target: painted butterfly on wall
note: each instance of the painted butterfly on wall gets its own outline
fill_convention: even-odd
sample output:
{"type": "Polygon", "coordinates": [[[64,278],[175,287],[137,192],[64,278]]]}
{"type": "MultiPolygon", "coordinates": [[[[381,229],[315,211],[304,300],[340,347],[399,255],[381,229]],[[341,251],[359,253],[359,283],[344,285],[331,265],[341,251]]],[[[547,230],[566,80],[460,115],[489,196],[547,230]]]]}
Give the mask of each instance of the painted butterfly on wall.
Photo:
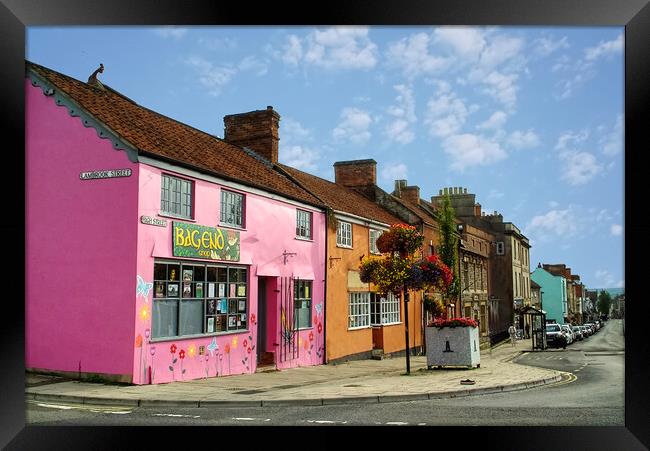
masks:
{"type": "Polygon", "coordinates": [[[141,276],[137,275],[137,279],[136,296],[138,295],[142,295],[145,299],[146,300],[148,296],[149,292],[153,287],[153,283],[151,282],[145,282],[145,281],[141,276]]]}
{"type": "Polygon", "coordinates": [[[207,347],[207,348],[210,352],[212,356],[214,355],[214,351],[219,349],[216,341],[216,337],[213,337],[212,341],[207,347]]]}

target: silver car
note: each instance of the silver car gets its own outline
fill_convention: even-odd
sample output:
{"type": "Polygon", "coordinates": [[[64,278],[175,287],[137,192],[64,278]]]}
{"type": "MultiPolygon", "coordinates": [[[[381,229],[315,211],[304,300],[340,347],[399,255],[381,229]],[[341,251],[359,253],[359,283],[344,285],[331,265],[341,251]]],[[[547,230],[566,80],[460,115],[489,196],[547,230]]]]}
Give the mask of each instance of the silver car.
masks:
{"type": "Polygon", "coordinates": [[[565,333],[567,340],[567,344],[572,344],[575,340],[575,336],[573,333],[571,325],[567,324],[563,324],[562,323],[561,328],[565,333]]]}
{"type": "Polygon", "coordinates": [[[572,325],[572,330],[577,340],[583,340],[584,338],[583,332],[580,326],[574,325],[573,327],[572,325]]]}

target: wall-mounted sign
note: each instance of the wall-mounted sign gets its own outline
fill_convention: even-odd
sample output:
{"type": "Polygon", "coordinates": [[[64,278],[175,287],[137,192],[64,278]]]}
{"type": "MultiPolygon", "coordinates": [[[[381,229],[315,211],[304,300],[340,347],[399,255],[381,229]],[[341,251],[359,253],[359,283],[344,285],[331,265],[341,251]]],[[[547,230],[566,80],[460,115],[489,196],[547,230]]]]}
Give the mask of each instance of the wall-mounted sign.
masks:
{"type": "Polygon", "coordinates": [[[162,227],[166,227],[167,225],[167,221],[163,219],[154,218],[147,216],[144,215],[140,217],[141,223],[151,225],[162,227]]]}
{"type": "Polygon", "coordinates": [[[179,222],[174,221],[172,238],[173,242],[173,256],[186,257],[216,260],[239,261],[240,257],[240,234],[238,231],[215,228],[179,222]]]}
{"type": "Polygon", "coordinates": [[[128,177],[132,175],[132,171],[129,167],[125,169],[103,170],[98,171],[80,172],[80,179],[83,180],[100,179],[122,177],[128,177]]]}

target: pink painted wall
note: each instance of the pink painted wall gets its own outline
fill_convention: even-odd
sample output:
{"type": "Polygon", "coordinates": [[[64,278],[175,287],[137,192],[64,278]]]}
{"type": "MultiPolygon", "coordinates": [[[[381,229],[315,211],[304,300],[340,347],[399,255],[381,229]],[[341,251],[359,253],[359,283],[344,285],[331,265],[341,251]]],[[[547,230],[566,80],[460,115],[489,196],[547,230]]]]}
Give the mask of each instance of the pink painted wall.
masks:
{"type": "Polygon", "coordinates": [[[45,96],[39,87],[34,87],[26,79],[26,273],[26,368],[51,370],[96,373],[131,376],[133,366],[134,313],[133,294],[135,288],[138,172],[137,165],[130,162],[125,152],[114,150],[109,140],[99,138],[95,129],[84,127],[80,118],[70,116],[66,107],[55,105],[55,98],[45,96]],[[83,171],[132,168],[131,177],[91,180],[80,180],[79,174],[83,171]]]}
{"type": "MultiPolygon", "coordinates": [[[[296,206],[277,200],[246,192],[246,207],[245,230],[240,232],[241,257],[238,263],[249,266],[249,331],[216,336],[218,349],[203,356],[198,355],[199,346],[209,346],[214,336],[158,341],[150,340],[153,289],[144,295],[131,295],[136,309],[133,362],[135,370],[134,383],[148,383],[147,373],[149,366],[155,383],[255,372],[256,366],[257,323],[251,317],[258,314],[258,276],[281,277],[291,276],[313,280],[313,327],[300,333],[300,341],[305,349],[301,351],[299,359],[277,363],[278,368],[323,364],[323,353],[317,356],[318,346],[322,345],[322,326],[318,328],[318,321],[322,322],[324,293],[325,235],[325,215],[317,211],[313,212],[314,241],[304,241],[295,239],[296,206]],[[298,254],[289,258],[285,266],[283,254],[284,250],[298,254]],[[173,359],[179,356],[180,350],[184,350],[185,357],[172,365],[173,359]]],[[[138,218],[142,215],[168,220],[167,228],[138,223],[137,273],[148,283],[153,282],[154,258],[175,258],[172,254],[172,219],[160,215],[161,170],[142,163],[139,168],[139,199],[138,218]]],[[[219,228],[220,187],[217,183],[194,179],[195,224],[219,228]]],[[[275,309],[267,308],[269,318],[275,317],[275,334],[279,323],[279,304],[270,296],[266,299],[275,309]]],[[[270,337],[269,343],[277,342],[278,337],[270,337]]],[[[165,171],[173,175],[190,178],[181,174],[165,171]]]]}
{"type": "Polygon", "coordinates": [[[273,314],[273,312],[279,312],[278,298],[276,289],[279,289],[278,278],[268,278],[266,289],[267,312],[268,312],[266,320],[266,352],[272,352],[277,349],[275,343],[278,343],[279,326],[279,322],[277,314],[273,314]]]}

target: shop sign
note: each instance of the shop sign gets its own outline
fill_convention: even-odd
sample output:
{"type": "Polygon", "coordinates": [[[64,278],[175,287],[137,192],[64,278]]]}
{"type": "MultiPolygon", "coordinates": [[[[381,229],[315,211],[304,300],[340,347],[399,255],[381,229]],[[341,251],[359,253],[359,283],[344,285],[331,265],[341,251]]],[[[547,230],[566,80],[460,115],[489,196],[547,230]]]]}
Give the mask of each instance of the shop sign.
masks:
{"type": "Polygon", "coordinates": [[[167,221],[163,219],[154,218],[147,216],[144,215],[140,217],[141,223],[151,225],[162,227],[166,227],[167,225],[167,221]]]}
{"type": "Polygon", "coordinates": [[[103,170],[96,171],[80,172],[80,180],[103,179],[107,178],[128,177],[132,175],[132,171],[129,167],[125,169],[103,170]]]}
{"type": "Polygon", "coordinates": [[[240,257],[240,234],[238,231],[209,227],[174,221],[172,238],[173,242],[173,255],[179,257],[198,258],[216,260],[239,261],[240,257]]]}

